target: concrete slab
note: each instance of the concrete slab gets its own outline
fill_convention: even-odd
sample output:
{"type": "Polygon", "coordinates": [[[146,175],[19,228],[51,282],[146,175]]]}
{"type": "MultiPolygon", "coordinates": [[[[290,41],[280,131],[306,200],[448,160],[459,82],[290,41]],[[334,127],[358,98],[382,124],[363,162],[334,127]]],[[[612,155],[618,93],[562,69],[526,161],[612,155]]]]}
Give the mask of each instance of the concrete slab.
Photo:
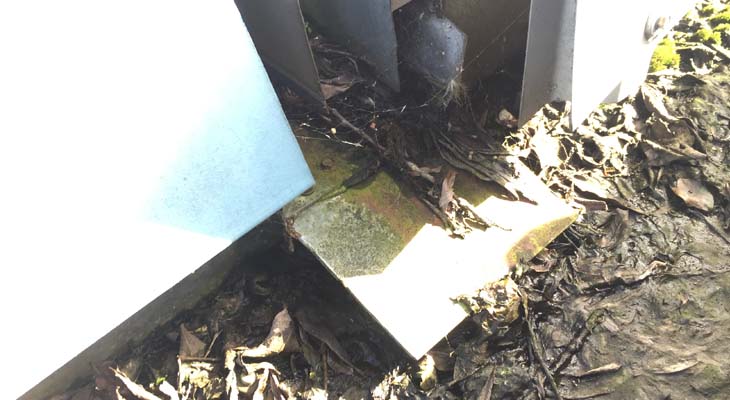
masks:
{"type": "Polygon", "coordinates": [[[355,148],[315,140],[306,140],[299,135],[302,148],[317,182],[313,193],[300,197],[285,208],[285,217],[293,220],[293,227],[300,239],[350,291],[395,339],[415,358],[419,358],[467,316],[464,310],[450,299],[474,291],[487,283],[503,278],[517,261],[530,259],[574,221],[578,212],[553,195],[525,166],[512,184],[528,195],[536,204],[501,199],[496,196],[494,188],[463,173],[457,176],[455,191],[474,205],[481,216],[509,229],[489,228],[483,231],[475,230],[462,239],[450,238],[434,214],[404,185],[385,172],[380,172],[368,182],[349,189],[340,195],[330,198],[325,196],[364,165],[355,148]]]}
{"type": "MultiPolygon", "coordinates": [[[[3,319],[4,362],[0,363],[4,397],[16,398],[216,255],[313,183],[312,178],[233,1],[223,0],[179,2],[170,0],[136,1],[119,6],[106,2],[74,0],[66,2],[3,3],[0,7],[0,37],[13,39],[0,41],[3,62],[0,66],[0,180],[3,186],[0,201],[0,264],[4,266],[0,283],[0,302],[3,319]]],[[[73,384],[73,374],[67,376],[66,384],[73,384]]]]}

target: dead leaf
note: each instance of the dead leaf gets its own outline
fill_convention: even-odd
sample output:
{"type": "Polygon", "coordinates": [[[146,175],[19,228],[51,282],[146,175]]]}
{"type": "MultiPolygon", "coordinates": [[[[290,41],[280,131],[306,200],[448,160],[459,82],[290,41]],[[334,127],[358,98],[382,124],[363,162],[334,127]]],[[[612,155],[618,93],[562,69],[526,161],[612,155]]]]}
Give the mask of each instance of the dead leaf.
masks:
{"type": "Polygon", "coordinates": [[[115,376],[124,386],[132,395],[142,400],[163,400],[146,390],[144,387],[136,383],[129,378],[122,372],[115,368],[112,370],[115,376]]]}
{"type": "Polygon", "coordinates": [[[202,361],[182,361],[178,358],[178,392],[183,394],[187,392],[198,390],[202,390],[204,394],[208,394],[207,398],[211,398],[215,394],[225,392],[224,383],[220,377],[221,373],[219,364],[202,361]]]}
{"type": "Polygon", "coordinates": [[[673,117],[668,111],[663,101],[663,95],[659,90],[647,85],[642,85],[640,89],[641,97],[648,111],[660,118],[668,122],[672,122],[677,120],[677,118],[673,117]]]}
{"type": "Polygon", "coordinates": [[[658,368],[651,371],[652,373],[661,375],[664,374],[673,374],[681,372],[693,367],[699,363],[698,361],[693,360],[689,361],[685,361],[670,365],[662,368],[658,368]]]}
{"type": "Polygon", "coordinates": [[[540,175],[544,175],[547,168],[560,166],[563,163],[559,157],[560,147],[560,143],[559,139],[549,134],[548,130],[543,126],[538,126],[534,134],[530,140],[530,147],[535,153],[540,162],[540,165],[543,170],[540,175]]]}
{"type": "Polygon", "coordinates": [[[518,121],[512,113],[505,109],[499,111],[497,118],[497,123],[502,126],[513,129],[517,127],[518,121]]]}
{"type": "Polygon", "coordinates": [[[239,391],[238,386],[238,380],[236,374],[236,352],[232,349],[230,349],[225,352],[225,358],[224,365],[228,372],[225,381],[226,392],[229,396],[229,400],[238,400],[239,391]]]}
{"type": "Polygon", "coordinates": [[[611,363],[595,368],[591,369],[587,371],[581,372],[571,375],[572,376],[578,378],[584,378],[601,374],[616,372],[622,368],[621,364],[615,363],[611,363]]]}
{"type": "Polygon", "coordinates": [[[621,113],[623,118],[623,126],[622,128],[628,132],[636,132],[638,131],[636,126],[635,121],[638,117],[636,110],[633,104],[627,102],[622,105],[621,109],[621,113]]]}
{"type": "Polygon", "coordinates": [[[200,357],[204,356],[207,345],[201,340],[187,329],[182,323],[180,326],[180,342],[179,355],[182,357],[200,357]]]}
{"type": "Polygon", "coordinates": [[[614,249],[618,244],[623,242],[628,236],[630,232],[629,229],[629,211],[621,209],[616,209],[609,218],[607,222],[601,227],[604,231],[604,235],[598,240],[597,245],[602,248],[610,249],[614,249]]]}
{"type": "Polygon", "coordinates": [[[303,331],[322,342],[341,360],[355,371],[360,372],[351,361],[347,352],[327,326],[323,319],[303,307],[295,312],[296,319],[303,331]]]}
{"type": "Polygon", "coordinates": [[[346,91],[351,87],[347,85],[337,85],[322,83],[320,83],[320,88],[323,95],[325,99],[328,99],[346,91]]]}
{"type": "Polygon", "coordinates": [[[447,172],[447,173],[442,182],[441,193],[439,199],[439,206],[443,212],[449,213],[452,209],[451,205],[454,199],[454,194],[453,187],[455,180],[456,176],[456,172],[452,169],[447,172]]]}
{"type": "Polygon", "coordinates": [[[685,202],[688,206],[696,208],[703,211],[709,211],[714,208],[714,198],[711,192],[708,191],[701,182],[693,179],[683,178],[679,178],[671,187],[672,191],[685,202]]]}
{"type": "Polygon", "coordinates": [[[258,358],[262,358],[281,353],[296,351],[299,347],[296,337],[294,323],[286,308],[285,308],[275,316],[269,333],[266,339],[259,345],[253,348],[241,347],[234,348],[242,357],[258,358]]]}
{"type": "Polygon", "coordinates": [[[491,400],[492,396],[492,390],[493,390],[496,371],[496,366],[492,366],[489,376],[481,390],[479,395],[478,400],[491,400]]]}
{"type": "Polygon", "coordinates": [[[170,383],[165,380],[161,383],[159,387],[159,391],[168,396],[170,400],[179,400],[179,395],[177,391],[170,383]]]}
{"type": "Polygon", "coordinates": [[[360,80],[353,76],[349,74],[344,74],[334,78],[328,79],[322,79],[320,82],[320,88],[323,95],[326,100],[337,95],[346,91],[351,88],[354,84],[359,82],[360,80]]]}
{"type": "Polygon", "coordinates": [[[437,347],[430,350],[427,354],[433,358],[435,367],[438,371],[445,372],[453,370],[454,366],[455,360],[453,356],[453,352],[450,348],[444,349],[438,347],[438,344],[437,347]]]}
{"type": "Polygon", "coordinates": [[[418,374],[421,380],[420,385],[420,389],[427,391],[432,389],[436,386],[437,382],[437,374],[435,366],[435,360],[428,354],[421,358],[418,365],[419,369],[418,374]]]}
{"type": "Polygon", "coordinates": [[[244,385],[238,387],[238,391],[246,393],[246,398],[250,398],[258,400],[285,400],[291,396],[286,389],[282,387],[278,377],[280,373],[272,363],[265,362],[259,363],[251,363],[242,365],[246,373],[240,380],[244,385]]]}

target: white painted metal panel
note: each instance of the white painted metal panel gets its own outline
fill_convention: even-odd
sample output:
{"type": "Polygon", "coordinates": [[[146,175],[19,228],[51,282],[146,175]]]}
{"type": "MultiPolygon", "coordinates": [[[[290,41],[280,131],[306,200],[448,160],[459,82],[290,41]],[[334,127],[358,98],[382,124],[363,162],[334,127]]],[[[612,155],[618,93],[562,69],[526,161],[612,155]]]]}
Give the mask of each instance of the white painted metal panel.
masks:
{"type": "Polygon", "coordinates": [[[154,0],[119,2],[73,0],[62,2],[47,1],[5,2],[0,6],[0,151],[0,262],[3,268],[0,283],[5,363],[0,364],[4,396],[14,399],[213,256],[312,184],[312,179],[234,3],[229,0],[184,1],[154,0]]]}

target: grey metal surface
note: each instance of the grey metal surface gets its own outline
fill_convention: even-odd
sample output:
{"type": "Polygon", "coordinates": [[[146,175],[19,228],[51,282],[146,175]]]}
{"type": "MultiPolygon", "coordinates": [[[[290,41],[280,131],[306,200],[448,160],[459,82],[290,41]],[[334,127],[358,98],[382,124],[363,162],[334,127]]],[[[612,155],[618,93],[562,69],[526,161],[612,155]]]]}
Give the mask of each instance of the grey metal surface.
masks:
{"type": "MultiPolygon", "coordinates": [[[[396,35],[392,15],[392,5],[390,0],[345,1],[341,0],[301,0],[302,11],[317,27],[331,39],[337,41],[368,63],[373,66],[375,73],[384,83],[396,91],[400,89],[400,81],[398,73],[398,60],[396,35]]],[[[259,3],[275,3],[270,1],[264,2],[259,3]]]]}
{"type": "Polygon", "coordinates": [[[257,0],[235,0],[260,56],[268,66],[298,86],[315,99],[324,101],[324,97],[321,91],[319,76],[308,40],[304,21],[298,0],[261,1],[257,0]]]}
{"type": "Polygon", "coordinates": [[[396,12],[395,17],[399,42],[401,59],[414,69],[437,85],[446,86],[459,77],[464,63],[464,56],[467,43],[467,37],[453,22],[443,16],[427,2],[414,2],[396,12]]]}
{"type": "Polygon", "coordinates": [[[496,71],[512,58],[524,51],[527,34],[529,0],[470,0],[442,2],[428,0],[412,3],[395,13],[399,44],[399,52],[403,61],[439,85],[446,86],[456,82],[467,85],[496,71]]]}
{"type": "Polygon", "coordinates": [[[619,0],[608,2],[587,0],[532,1],[531,9],[519,123],[524,123],[546,103],[553,101],[569,101],[571,105],[571,122],[574,128],[581,124],[594,108],[603,102],[617,101],[635,92],[645,77],[654,47],[666,32],[694,4],[693,0],[619,0]],[[647,26],[653,27],[661,16],[665,16],[661,30],[647,35],[647,26]]]}
{"type": "MultiPolygon", "coordinates": [[[[461,0],[457,1],[443,1],[443,15],[454,23],[467,36],[468,41],[464,57],[464,64],[461,79],[463,83],[468,84],[497,71],[509,60],[524,51],[526,43],[530,0],[461,0]]],[[[536,0],[552,4],[552,1],[536,0]]]]}
{"type": "Polygon", "coordinates": [[[573,48],[575,30],[576,6],[575,0],[561,0],[541,1],[537,0],[532,3],[530,10],[530,22],[528,34],[526,58],[523,79],[519,120],[520,125],[529,120],[544,104],[554,100],[570,100],[572,92],[573,48]]]}

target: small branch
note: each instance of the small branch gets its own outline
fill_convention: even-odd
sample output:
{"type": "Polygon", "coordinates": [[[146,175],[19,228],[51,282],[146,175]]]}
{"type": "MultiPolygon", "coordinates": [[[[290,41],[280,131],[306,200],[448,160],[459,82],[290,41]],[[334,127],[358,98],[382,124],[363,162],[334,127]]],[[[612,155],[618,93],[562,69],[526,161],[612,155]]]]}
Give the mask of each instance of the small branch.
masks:
{"type": "Polygon", "coordinates": [[[429,172],[410,161],[405,161],[405,164],[413,176],[417,176],[425,179],[431,183],[435,183],[435,178],[429,172]]]}
{"type": "Polygon", "coordinates": [[[369,135],[363,130],[355,126],[351,123],[334,108],[328,107],[328,109],[333,115],[339,119],[342,124],[359,135],[365,140],[373,146],[381,154],[385,152],[385,148],[379,144],[369,135]]]}
{"type": "Polygon", "coordinates": [[[478,400],[491,400],[494,383],[495,379],[496,371],[496,366],[493,366],[489,375],[489,377],[486,382],[479,395],[478,400]]]}
{"type": "Polygon", "coordinates": [[[528,338],[534,354],[538,361],[555,395],[558,400],[563,400],[558,388],[557,384],[542,354],[541,349],[542,347],[529,316],[528,303],[528,299],[527,294],[524,290],[520,288],[519,291],[521,297],[525,320],[527,325],[529,336],[528,338]]]}

